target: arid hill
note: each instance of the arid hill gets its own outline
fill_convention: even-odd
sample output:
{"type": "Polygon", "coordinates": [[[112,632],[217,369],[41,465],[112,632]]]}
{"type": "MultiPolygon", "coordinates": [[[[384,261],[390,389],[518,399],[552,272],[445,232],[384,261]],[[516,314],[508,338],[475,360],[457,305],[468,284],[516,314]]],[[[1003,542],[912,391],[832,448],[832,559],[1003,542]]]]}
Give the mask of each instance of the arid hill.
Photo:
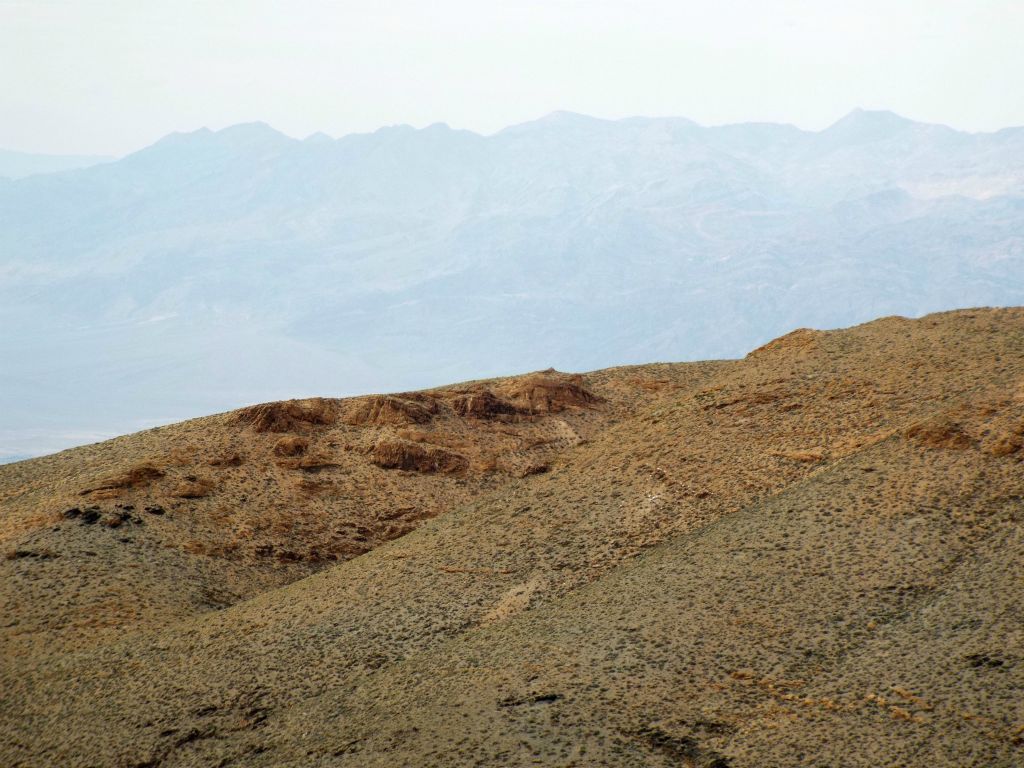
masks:
{"type": "Polygon", "coordinates": [[[416,393],[264,404],[0,468],[0,764],[16,766],[593,766],[1015,766],[1024,762],[1024,529],[1024,309],[984,309],[878,321],[842,331],[797,330],[737,360],[618,368],[577,376],[549,371],[416,393]]]}

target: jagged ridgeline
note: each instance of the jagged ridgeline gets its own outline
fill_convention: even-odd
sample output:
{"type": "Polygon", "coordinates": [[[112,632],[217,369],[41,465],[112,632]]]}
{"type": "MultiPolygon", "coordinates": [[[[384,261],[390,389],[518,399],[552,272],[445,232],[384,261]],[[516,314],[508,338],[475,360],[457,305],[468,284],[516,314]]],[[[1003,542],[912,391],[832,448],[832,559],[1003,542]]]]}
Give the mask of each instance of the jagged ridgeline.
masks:
{"type": "Polygon", "coordinates": [[[579,375],[552,371],[390,395],[269,402],[0,468],[0,763],[5,765],[252,766],[532,765],[711,766],[1015,766],[1024,758],[1024,626],[1019,609],[1024,548],[1024,309],[978,309],[908,319],[891,317],[841,331],[795,330],[739,360],[621,367],[579,375]]]}

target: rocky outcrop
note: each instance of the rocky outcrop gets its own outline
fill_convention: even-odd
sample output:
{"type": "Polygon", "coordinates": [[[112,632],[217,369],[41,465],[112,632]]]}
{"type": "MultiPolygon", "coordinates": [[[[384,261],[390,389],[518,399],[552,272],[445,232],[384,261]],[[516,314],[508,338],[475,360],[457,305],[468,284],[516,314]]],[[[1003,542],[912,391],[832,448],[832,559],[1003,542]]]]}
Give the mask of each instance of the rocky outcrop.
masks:
{"type": "Polygon", "coordinates": [[[355,426],[399,426],[428,423],[439,410],[438,402],[428,395],[420,393],[406,393],[395,395],[376,395],[357,399],[350,402],[343,418],[345,423],[355,426]]]}
{"type": "Polygon", "coordinates": [[[462,455],[437,446],[396,439],[382,439],[373,446],[370,457],[373,464],[386,469],[396,469],[426,473],[453,473],[465,471],[469,466],[469,460],[462,455]]]}
{"type": "Polygon", "coordinates": [[[324,398],[313,398],[306,400],[295,400],[266,403],[252,406],[242,409],[236,413],[235,418],[238,423],[249,425],[257,432],[268,432],[281,433],[307,430],[316,426],[329,426],[337,421],[337,408],[335,402],[324,398]]]}
{"type": "Polygon", "coordinates": [[[143,463],[135,466],[119,474],[103,479],[96,485],[81,491],[81,495],[94,494],[105,491],[107,495],[115,495],[121,491],[144,487],[149,485],[165,476],[164,471],[150,463],[143,463]]]}
{"type": "Polygon", "coordinates": [[[516,415],[522,412],[515,405],[499,397],[492,390],[485,388],[459,392],[451,400],[451,407],[458,416],[482,419],[493,419],[516,415]]]}
{"type": "Polygon", "coordinates": [[[532,414],[543,414],[558,413],[570,408],[590,407],[601,402],[601,398],[585,389],[582,375],[561,373],[552,369],[509,380],[501,389],[500,393],[506,401],[520,411],[532,414]]]}
{"type": "Polygon", "coordinates": [[[211,494],[214,488],[214,483],[209,478],[190,475],[184,478],[172,491],[171,495],[177,498],[186,499],[196,499],[205,497],[211,494]]]}
{"type": "Polygon", "coordinates": [[[274,446],[274,452],[276,456],[289,457],[300,456],[306,452],[310,442],[304,437],[292,435],[281,438],[274,446]]]}

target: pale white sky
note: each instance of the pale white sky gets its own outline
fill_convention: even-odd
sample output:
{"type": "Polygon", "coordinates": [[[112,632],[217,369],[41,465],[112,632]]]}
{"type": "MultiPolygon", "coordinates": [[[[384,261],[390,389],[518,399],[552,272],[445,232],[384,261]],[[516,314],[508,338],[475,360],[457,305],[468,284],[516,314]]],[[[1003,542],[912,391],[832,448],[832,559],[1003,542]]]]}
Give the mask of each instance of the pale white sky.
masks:
{"type": "Polygon", "coordinates": [[[0,0],[0,147],[40,152],[126,154],[170,132],[260,119],[297,138],[318,130],[336,136],[400,122],[421,126],[440,121],[485,133],[562,108],[599,116],[682,115],[707,124],[756,120],[791,122],[806,128],[822,128],[856,106],[891,109],[909,117],[970,130],[991,130],[1024,122],[1024,0],[727,0],[687,1],[525,0],[517,3],[480,0],[334,0],[0,0]]]}

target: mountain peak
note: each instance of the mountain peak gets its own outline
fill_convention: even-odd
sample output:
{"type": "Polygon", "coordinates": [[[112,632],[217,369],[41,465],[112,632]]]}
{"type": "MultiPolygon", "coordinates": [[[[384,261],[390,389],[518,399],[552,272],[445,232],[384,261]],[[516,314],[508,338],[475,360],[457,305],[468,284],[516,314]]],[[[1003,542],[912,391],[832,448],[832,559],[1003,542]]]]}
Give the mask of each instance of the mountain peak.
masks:
{"type": "Polygon", "coordinates": [[[290,141],[291,139],[264,122],[260,121],[235,124],[216,131],[214,135],[221,139],[225,139],[234,142],[278,141],[284,140],[290,141]]]}
{"type": "Polygon", "coordinates": [[[822,135],[841,139],[844,143],[849,142],[860,143],[879,140],[918,124],[889,110],[868,110],[858,107],[822,131],[822,135]]]}
{"type": "Polygon", "coordinates": [[[556,110],[536,119],[509,126],[501,130],[497,134],[520,133],[539,129],[564,128],[580,128],[610,123],[610,121],[580,113],[562,110],[556,110]]]}
{"type": "Polygon", "coordinates": [[[860,107],[856,107],[837,121],[833,125],[845,124],[902,125],[909,125],[915,122],[890,110],[878,109],[867,109],[860,107]]]}

